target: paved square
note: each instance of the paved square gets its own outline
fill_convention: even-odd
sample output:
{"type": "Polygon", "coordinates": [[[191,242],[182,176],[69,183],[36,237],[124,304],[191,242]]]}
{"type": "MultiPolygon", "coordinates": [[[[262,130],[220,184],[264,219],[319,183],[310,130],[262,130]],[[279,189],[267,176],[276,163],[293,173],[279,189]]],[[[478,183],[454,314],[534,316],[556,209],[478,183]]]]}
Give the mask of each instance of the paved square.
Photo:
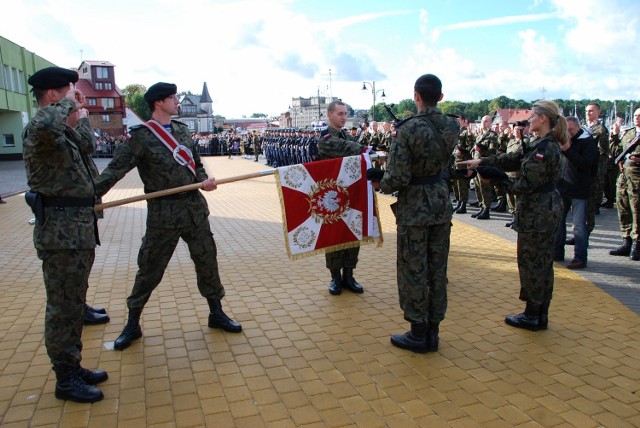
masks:
{"type": "MultiPolygon", "coordinates": [[[[495,427],[536,426],[615,427],[640,426],[640,316],[582,277],[557,265],[555,289],[548,331],[534,333],[505,326],[504,315],[520,312],[524,305],[517,300],[519,286],[514,243],[454,219],[449,269],[449,309],[441,327],[440,352],[421,356],[392,347],[388,336],[408,330],[398,304],[395,275],[395,226],[389,205],[395,199],[378,195],[385,242],[383,246],[363,245],[355,275],[366,291],[363,295],[330,296],[327,291],[329,277],[322,255],[293,262],[286,257],[278,196],[273,175],[221,185],[217,191],[204,193],[209,203],[221,275],[228,295],[223,302],[226,312],[244,325],[240,335],[207,328],[208,305],[195,286],[195,272],[184,243],[180,243],[161,283],[145,308],[142,318],[143,338],[121,353],[111,347],[126,322],[126,299],[135,278],[137,251],[145,228],[146,202],[109,209],[100,223],[102,246],[97,248],[87,300],[91,305],[107,307],[112,321],[106,325],[84,328],[83,366],[108,370],[110,379],[101,385],[106,399],[93,405],[59,401],[54,396],[55,379],[44,347],[43,330],[45,296],[41,268],[31,242],[30,211],[19,194],[0,207],[2,240],[0,292],[0,424],[4,427],[140,427],[144,426],[213,427],[341,427],[484,426],[495,427]]],[[[263,170],[264,165],[237,158],[203,158],[209,175],[221,178],[263,170]]],[[[134,170],[106,196],[105,201],[142,194],[140,179],[134,170]]]]}

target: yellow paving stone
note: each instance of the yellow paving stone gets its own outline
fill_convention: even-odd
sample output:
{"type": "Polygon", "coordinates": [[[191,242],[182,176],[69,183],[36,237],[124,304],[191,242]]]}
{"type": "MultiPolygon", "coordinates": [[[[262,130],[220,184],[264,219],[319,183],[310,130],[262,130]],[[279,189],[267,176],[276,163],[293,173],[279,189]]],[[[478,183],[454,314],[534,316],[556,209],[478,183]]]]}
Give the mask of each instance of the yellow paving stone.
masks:
{"type": "MultiPolygon", "coordinates": [[[[385,245],[362,245],[357,277],[367,291],[361,295],[330,296],[326,289],[329,277],[321,256],[290,262],[284,251],[280,206],[273,176],[227,184],[203,195],[209,202],[222,280],[226,288],[225,311],[243,324],[243,333],[230,334],[207,327],[208,306],[195,286],[196,276],[185,244],[180,242],[161,283],[145,307],[142,323],[144,337],[122,352],[108,347],[123,329],[127,317],[126,300],[137,272],[136,257],[145,226],[146,204],[142,202],[107,210],[99,225],[103,244],[97,250],[88,293],[89,303],[107,307],[112,320],[108,325],[87,327],[84,332],[83,364],[109,370],[109,380],[101,385],[106,400],[92,405],[61,402],[54,397],[55,380],[43,343],[45,297],[41,271],[31,244],[28,207],[23,204],[4,204],[0,231],[14,246],[2,250],[1,267],[11,263],[0,283],[0,425],[62,426],[62,418],[88,426],[191,426],[306,427],[513,426],[640,426],[638,385],[640,381],[640,317],[576,274],[558,265],[549,329],[542,332],[522,331],[505,325],[503,316],[520,312],[524,305],[517,300],[518,278],[514,244],[454,220],[449,268],[449,309],[441,327],[440,352],[420,355],[392,347],[388,336],[409,329],[398,306],[395,269],[395,225],[388,206],[395,198],[379,196],[385,245]],[[27,394],[33,402],[32,414],[22,421],[8,422],[6,417],[23,413],[27,394]],[[493,261],[480,269],[471,255],[479,249],[493,261]]],[[[262,164],[205,156],[204,163],[218,178],[263,169],[262,164]]],[[[132,171],[104,199],[111,200],[142,193],[139,177],[132,171]]]]}

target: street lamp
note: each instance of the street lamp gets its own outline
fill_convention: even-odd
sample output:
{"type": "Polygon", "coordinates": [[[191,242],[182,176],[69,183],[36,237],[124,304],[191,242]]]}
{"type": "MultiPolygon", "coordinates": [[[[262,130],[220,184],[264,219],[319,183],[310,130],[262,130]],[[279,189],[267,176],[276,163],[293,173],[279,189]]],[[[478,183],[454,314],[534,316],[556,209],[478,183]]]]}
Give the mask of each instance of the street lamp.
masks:
{"type": "Polygon", "coordinates": [[[362,89],[363,91],[367,90],[367,86],[368,84],[371,88],[373,98],[372,113],[372,120],[374,121],[376,120],[375,115],[376,97],[379,92],[382,92],[381,98],[385,98],[386,96],[383,89],[376,91],[375,81],[371,82],[369,82],[363,81],[363,85],[362,89]]]}

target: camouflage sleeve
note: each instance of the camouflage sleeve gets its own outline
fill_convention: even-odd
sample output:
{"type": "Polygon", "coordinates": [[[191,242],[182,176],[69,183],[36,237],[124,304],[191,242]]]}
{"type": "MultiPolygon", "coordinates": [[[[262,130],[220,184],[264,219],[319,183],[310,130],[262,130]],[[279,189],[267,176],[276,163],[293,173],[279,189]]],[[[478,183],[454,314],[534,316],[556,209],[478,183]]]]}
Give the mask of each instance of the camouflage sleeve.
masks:
{"type": "Polygon", "coordinates": [[[96,138],[88,118],[84,118],[79,120],[75,130],[80,136],[79,147],[84,154],[89,155],[95,150],[96,146],[96,138]]]}
{"type": "Polygon", "coordinates": [[[395,138],[392,139],[391,146],[388,154],[387,163],[387,167],[383,178],[380,183],[381,188],[384,193],[391,193],[399,190],[409,185],[412,176],[411,167],[411,162],[409,133],[398,130],[395,138]]]}
{"type": "Polygon", "coordinates": [[[324,159],[358,155],[363,152],[364,148],[360,143],[345,140],[329,133],[319,138],[318,142],[318,149],[320,156],[324,159]]]}
{"type": "Polygon", "coordinates": [[[593,137],[597,140],[598,146],[600,153],[606,157],[610,156],[609,155],[609,133],[606,127],[601,124],[599,124],[593,128],[593,137]]]}
{"type": "Polygon", "coordinates": [[[494,154],[499,152],[500,147],[500,143],[497,134],[496,134],[492,132],[490,137],[488,138],[487,142],[489,149],[490,153],[494,154]]]}
{"type": "Polygon", "coordinates": [[[99,176],[94,180],[95,184],[97,197],[102,197],[121,179],[132,169],[138,165],[141,157],[141,145],[135,140],[135,134],[132,130],[132,139],[117,146],[112,160],[99,176]]]}
{"type": "Polygon", "coordinates": [[[64,137],[67,128],[66,121],[69,115],[76,106],[71,100],[65,98],[60,101],[60,103],[54,104],[41,108],[36,114],[25,130],[25,139],[38,142],[29,148],[35,153],[41,151],[54,150],[58,148],[59,143],[64,137]]]}

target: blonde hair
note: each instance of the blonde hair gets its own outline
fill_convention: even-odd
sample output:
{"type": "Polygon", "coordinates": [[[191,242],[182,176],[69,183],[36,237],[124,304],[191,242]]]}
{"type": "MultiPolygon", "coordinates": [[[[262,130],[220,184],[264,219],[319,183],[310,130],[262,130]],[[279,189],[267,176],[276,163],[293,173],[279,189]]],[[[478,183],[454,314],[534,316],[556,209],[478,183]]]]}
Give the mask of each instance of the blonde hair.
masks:
{"type": "Polygon", "coordinates": [[[550,129],[553,135],[560,145],[566,144],[569,140],[569,136],[566,119],[560,114],[560,108],[555,102],[548,100],[541,100],[533,103],[532,110],[539,115],[546,116],[549,120],[550,129]]]}

